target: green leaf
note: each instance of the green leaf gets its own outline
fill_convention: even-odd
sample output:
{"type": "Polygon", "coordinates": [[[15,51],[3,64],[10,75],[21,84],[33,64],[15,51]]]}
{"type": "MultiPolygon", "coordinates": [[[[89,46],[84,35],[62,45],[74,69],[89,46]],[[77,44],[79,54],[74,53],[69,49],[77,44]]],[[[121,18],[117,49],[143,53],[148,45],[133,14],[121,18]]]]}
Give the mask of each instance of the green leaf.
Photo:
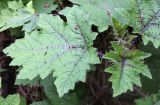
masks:
{"type": "Polygon", "coordinates": [[[81,81],[85,82],[86,76],[86,72],[91,69],[89,64],[95,64],[99,63],[99,59],[96,52],[95,48],[92,47],[93,43],[93,41],[96,37],[95,33],[91,32],[91,25],[88,20],[89,20],[88,16],[83,11],[77,12],[76,12],[72,10],[68,13],[67,17],[69,22],[68,25],[64,24],[60,17],[56,16],[54,17],[51,15],[44,14],[40,15],[38,25],[41,29],[42,27],[42,32],[35,31],[30,34],[26,34],[25,38],[16,40],[16,42],[4,50],[5,53],[13,58],[13,60],[10,65],[18,65],[18,66],[22,65],[23,67],[17,77],[19,79],[33,79],[39,75],[43,79],[49,75],[53,70],[53,76],[57,78],[56,79],[54,83],[56,86],[60,97],[61,97],[70,90],[74,88],[76,82],[81,81]]]}
{"type": "MultiPolygon", "coordinates": [[[[160,30],[159,25],[160,27],[160,5],[159,0],[134,0],[136,1],[132,1],[132,7],[131,5],[130,9],[125,9],[123,8],[117,9],[117,12],[122,16],[118,16],[122,18],[123,16],[123,20],[127,21],[127,25],[128,24],[134,27],[136,31],[140,31],[143,35],[143,41],[146,46],[150,40],[154,45],[156,49],[157,48],[158,48],[160,44],[160,30]]],[[[120,18],[119,20],[121,20],[120,18]]]]}
{"type": "Polygon", "coordinates": [[[120,45],[116,42],[112,42],[112,46],[114,49],[114,51],[109,51],[111,52],[106,53],[105,58],[114,62],[114,64],[106,69],[106,72],[108,72],[112,74],[110,80],[112,83],[112,87],[114,92],[113,96],[116,96],[121,94],[122,93],[126,92],[128,90],[133,90],[133,84],[135,84],[139,86],[141,86],[140,77],[139,75],[141,74],[148,77],[148,78],[152,78],[152,77],[148,68],[147,65],[144,64],[143,60],[151,55],[149,53],[145,53],[141,51],[135,50],[130,50],[126,48],[121,45],[120,45]]]}
{"type": "Polygon", "coordinates": [[[17,1],[9,1],[8,4],[8,8],[12,9],[14,11],[19,10],[17,9],[23,8],[23,4],[21,0],[17,1]]]}
{"type": "Polygon", "coordinates": [[[5,99],[1,97],[0,98],[0,105],[22,105],[20,104],[21,100],[20,102],[20,96],[16,94],[17,95],[10,95],[6,98],[5,99]]]}
{"type": "Polygon", "coordinates": [[[34,7],[36,12],[39,13],[52,13],[50,12],[54,10],[59,6],[56,4],[54,4],[54,0],[33,0],[34,7]]]}
{"type": "Polygon", "coordinates": [[[160,93],[156,94],[154,94],[150,96],[143,98],[135,100],[136,104],[137,105],[160,105],[160,93]]]}
{"type": "Polygon", "coordinates": [[[7,4],[8,0],[1,0],[0,3],[0,9],[8,8],[7,7],[8,5],[7,4]]]}
{"type": "Polygon", "coordinates": [[[26,8],[29,12],[34,13],[35,13],[35,9],[33,7],[33,2],[31,1],[26,4],[26,8]]]}
{"type": "Polygon", "coordinates": [[[80,8],[85,11],[90,15],[90,21],[92,21],[92,25],[93,24],[97,26],[98,26],[100,32],[101,32],[107,29],[108,25],[112,25],[112,16],[114,13],[114,16],[117,14],[115,10],[115,9],[120,7],[123,8],[130,8],[131,2],[131,0],[119,0],[115,2],[112,1],[114,0],[69,0],[72,1],[74,3],[80,4],[80,8]]]}
{"type": "Polygon", "coordinates": [[[2,8],[4,9],[0,10],[0,17],[1,21],[0,26],[0,31],[1,31],[5,30],[9,28],[13,28],[17,27],[22,26],[24,25],[23,30],[27,31],[25,32],[30,32],[36,28],[37,17],[33,12],[32,10],[31,12],[31,7],[25,6],[23,4],[21,0],[17,1],[8,1],[8,7],[6,8],[2,8]]]}
{"type": "Polygon", "coordinates": [[[154,45],[157,49],[158,48],[160,44],[159,39],[160,41],[160,27],[159,29],[160,21],[160,5],[159,0],[137,0],[136,4],[137,4],[138,11],[139,11],[142,13],[138,15],[141,16],[143,16],[143,19],[141,23],[142,28],[141,29],[142,33],[144,33],[144,43],[145,45],[148,44],[149,41],[151,41],[154,45]]]}
{"type": "Polygon", "coordinates": [[[80,103],[76,94],[75,93],[71,93],[64,96],[65,97],[60,98],[57,92],[55,85],[54,86],[53,81],[54,83],[52,75],[49,76],[45,79],[42,81],[42,85],[44,86],[44,90],[46,95],[50,101],[51,101],[52,105],[80,105],[80,103]]]}
{"type": "Polygon", "coordinates": [[[114,30],[120,37],[124,37],[124,36],[126,32],[127,25],[124,25],[116,19],[114,18],[112,18],[113,25],[115,30],[114,30]]]}
{"type": "Polygon", "coordinates": [[[148,52],[152,54],[152,56],[147,59],[145,59],[145,62],[148,66],[151,71],[151,73],[153,77],[154,78],[150,79],[143,77],[141,78],[142,82],[142,88],[144,92],[149,93],[151,94],[156,93],[159,91],[159,87],[160,81],[159,82],[160,72],[160,64],[159,66],[160,60],[159,61],[160,57],[159,55],[160,49],[158,48],[157,50],[152,44],[151,42],[150,44],[149,44],[146,46],[142,46],[141,49],[146,52],[148,52]]]}
{"type": "MultiPolygon", "coordinates": [[[[80,9],[84,11],[84,12],[89,14],[90,20],[92,23],[93,24],[97,26],[98,26],[99,31],[101,32],[107,29],[111,22],[111,18],[110,17],[104,9],[100,8],[101,6],[95,3],[98,3],[94,0],[90,1],[91,0],[85,1],[87,0],[80,0],[75,3],[79,2],[77,3],[79,4],[80,2],[81,6],[80,8],[79,6],[80,9]]],[[[63,11],[67,12],[66,10],[63,11]]],[[[71,9],[73,9],[72,7],[71,9]]]]}
{"type": "Polygon", "coordinates": [[[53,105],[50,103],[46,100],[47,101],[35,102],[30,105],[53,105]]]}
{"type": "Polygon", "coordinates": [[[41,81],[40,77],[37,77],[32,80],[26,79],[17,79],[16,78],[15,85],[28,85],[33,86],[31,85],[35,86],[34,85],[39,83],[41,81]]]}

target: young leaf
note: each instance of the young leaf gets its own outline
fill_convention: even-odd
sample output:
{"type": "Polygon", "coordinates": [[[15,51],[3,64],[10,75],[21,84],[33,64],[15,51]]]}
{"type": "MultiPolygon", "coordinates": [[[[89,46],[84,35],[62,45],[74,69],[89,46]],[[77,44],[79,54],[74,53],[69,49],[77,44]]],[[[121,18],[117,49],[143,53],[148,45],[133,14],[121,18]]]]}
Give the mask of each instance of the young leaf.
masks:
{"type": "Polygon", "coordinates": [[[114,92],[113,96],[116,96],[121,94],[122,93],[126,92],[128,90],[133,90],[133,84],[135,84],[139,86],[141,86],[140,78],[139,75],[141,74],[148,77],[148,78],[152,78],[152,77],[148,68],[147,65],[144,64],[143,60],[148,57],[150,56],[150,54],[135,50],[131,51],[128,49],[123,47],[117,43],[115,42],[113,42],[112,45],[114,49],[115,50],[108,53],[106,53],[105,58],[114,62],[112,66],[109,66],[106,70],[106,72],[112,73],[110,80],[112,83],[112,87],[114,92]]]}
{"type": "Polygon", "coordinates": [[[38,25],[41,29],[42,27],[42,32],[35,31],[30,34],[31,35],[26,35],[24,39],[19,39],[13,44],[4,50],[5,53],[13,58],[11,65],[22,65],[23,67],[20,72],[17,78],[20,79],[33,79],[37,76],[39,75],[43,79],[49,75],[52,71],[54,71],[53,76],[56,77],[55,84],[57,88],[60,97],[61,97],[70,90],[74,88],[76,82],[81,81],[85,81],[86,72],[90,69],[90,65],[88,64],[95,64],[99,63],[99,59],[96,52],[95,48],[92,47],[93,41],[95,39],[96,35],[95,33],[91,32],[91,28],[90,30],[91,25],[89,22],[88,16],[82,11],[77,12],[71,11],[68,15],[68,20],[72,19],[73,23],[68,23],[69,25],[64,24],[62,20],[57,16],[54,17],[51,15],[44,14],[40,15],[38,25]],[[71,25],[72,27],[69,26],[71,25]]]}

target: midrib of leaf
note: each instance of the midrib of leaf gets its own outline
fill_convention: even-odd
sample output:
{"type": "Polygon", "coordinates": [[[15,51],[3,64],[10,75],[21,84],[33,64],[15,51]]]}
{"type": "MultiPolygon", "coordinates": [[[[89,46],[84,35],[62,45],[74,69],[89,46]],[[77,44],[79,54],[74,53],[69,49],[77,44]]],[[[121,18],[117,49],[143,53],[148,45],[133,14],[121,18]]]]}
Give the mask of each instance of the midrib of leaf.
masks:
{"type": "Polygon", "coordinates": [[[152,17],[149,21],[149,22],[144,25],[142,29],[142,33],[144,33],[151,25],[153,21],[154,23],[154,21],[158,16],[159,18],[160,13],[160,10],[157,10],[159,11],[152,16],[150,17],[152,17]]]}
{"type": "MultiPolygon", "coordinates": [[[[56,30],[53,26],[53,25],[48,22],[46,18],[45,20],[44,16],[43,18],[47,23],[50,27],[52,27],[54,31],[52,32],[53,34],[56,33],[65,41],[68,46],[69,49],[73,48],[72,47],[72,45],[71,47],[68,41],[64,36],[63,38],[63,35],[56,30]]],[[[78,23],[77,17],[78,16],[74,15],[75,16],[75,20],[79,29],[79,30],[81,34],[78,34],[82,37],[83,43],[84,41],[85,46],[87,46],[87,40],[85,39],[83,31],[81,29],[79,24],[78,23]]],[[[72,49],[78,48],[82,48],[84,51],[84,49],[83,45],[82,47],[78,46],[74,46],[74,48],[72,49]]],[[[84,53],[88,52],[87,51],[87,47],[85,50],[86,50],[84,53]]],[[[88,39],[89,39],[89,38],[88,37],[88,39]]]]}
{"type": "MultiPolygon", "coordinates": [[[[82,47],[78,46],[74,47],[75,48],[70,47],[68,40],[64,37],[63,36],[63,35],[56,30],[48,20],[43,17],[43,18],[50,27],[52,27],[53,31],[53,32],[49,33],[52,34],[56,35],[53,33],[57,33],[65,42],[69,47],[62,52],[61,54],[59,53],[58,52],[56,57],[52,57],[52,59],[48,58],[49,61],[46,61],[46,63],[52,61],[53,61],[58,58],[62,55],[64,54],[64,52],[68,51],[66,50],[71,51],[71,49],[79,48],[83,49],[83,54],[79,57],[80,58],[73,62],[77,62],[74,64],[74,68],[69,72],[67,77],[70,77],[72,75],[72,71],[74,71],[76,66],[77,66],[80,61],[81,63],[81,61],[83,57],[87,51],[87,45],[86,47],[87,43],[87,40],[85,39],[83,31],[81,29],[77,19],[76,15],[74,15],[76,23],[79,29],[80,33],[78,33],[82,38],[83,41],[85,45],[85,47],[81,46],[82,47]]],[[[70,62],[68,63],[74,63],[72,62],[74,61],[70,62]]],[[[64,66],[67,65],[66,63],[64,66]]],[[[51,64],[50,62],[49,64],[51,64]]],[[[63,71],[62,73],[64,73],[63,71]]]]}
{"type": "MultiPolygon", "coordinates": [[[[77,17],[78,16],[74,15],[76,23],[78,27],[81,34],[78,34],[82,37],[83,43],[84,41],[85,46],[87,46],[87,40],[85,39],[83,31],[81,29],[79,24],[78,23],[77,17]]],[[[75,14],[75,13],[74,12],[74,14],[75,14]]]]}
{"type": "MultiPolygon", "coordinates": [[[[139,0],[135,0],[137,6],[136,6],[138,10],[138,16],[139,14],[138,18],[141,18],[142,14],[142,11],[139,6],[141,4],[137,1],[139,0]]],[[[141,25],[141,32],[143,29],[144,23],[143,19],[139,21],[141,25]]]]}
{"type": "Polygon", "coordinates": [[[138,0],[135,0],[137,9],[138,9],[138,14],[140,19],[139,20],[141,21],[139,21],[141,25],[141,32],[144,33],[151,25],[154,21],[160,14],[160,10],[157,11],[159,12],[157,12],[151,16],[149,17],[151,17],[147,23],[145,25],[143,18],[143,13],[141,9],[140,8],[141,3],[138,2],[138,0]],[[142,21],[141,19],[142,17],[142,21]]]}
{"type": "MultiPolygon", "coordinates": [[[[75,68],[82,59],[86,52],[87,51],[85,51],[82,56],[79,57],[79,59],[77,59],[75,64],[74,63],[74,68],[67,74],[69,75],[65,77],[67,78],[68,77],[72,77],[73,74],[72,74],[75,69],[75,68]]],[[[71,63],[75,62],[76,61],[71,61],[73,62],[68,62],[71,63]]],[[[61,87],[59,88],[65,87],[61,85],[61,87]]],[[[65,68],[66,65],[68,64],[64,65],[65,68]]],[[[64,74],[64,72],[61,73],[64,74]]],[[[68,79],[64,80],[67,81],[67,80],[68,79]]],[[[66,72],[68,72],[67,70],[66,72]]],[[[78,66],[78,68],[79,68],[79,67],[78,66]]],[[[60,75],[61,75],[61,74],[60,73],[60,75]]]]}
{"type": "MultiPolygon", "coordinates": [[[[47,21],[47,19],[45,19],[44,17],[43,18],[47,22],[48,25],[53,28],[54,31],[51,33],[50,33],[55,35],[54,33],[57,33],[66,43],[68,45],[68,48],[66,50],[64,50],[64,52],[61,53],[60,55],[58,52],[56,57],[54,57],[52,59],[50,59],[48,57],[49,61],[53,61],[65,53],[64,52],[66,52],[67,50],[71,51],[72,47],[70,47],[68,40],[65,37],[63,37],[63,35],[60,33],[53,27],[52,24],[51,24],[47,21]]],[[[83,40],[85,40],[84,36],[82,35],[82,31],[80,30],[81,34],[80,35],[81,35],[83,40]]],[[[71,71],[73,71],[77,64],[75,64],[74,68],[71,71]]],[[[78,22],[77,22],[77,19],[75,19],[77,23],[78,26],[79,27],[78,22]]],[[[80,48],[77,46],[72,49],[75,49],[75,48],[80,48]]],[[[79,60],[77,60],[77,63],[79,62],[80,59],[79,60]]],[[[80,58],[82,58],[85,53],[80,58]]],[[[73,62],[70,62],[70,63],[73,63],[73,62]]],[[[80,28],[79,28],[80,29],[80,28]]],[[[84,41],[85,42],[85,41],[84,41]]],[[[54,54],[53,54],[54,55],[54,54]]],[[[64,66],[65,66],[65,65],[64,66]]],[[[71,74],[71,73],[70,74],[71,74]]]]}
{"type": "Polygon", "coordinates": [[[121,67],[121,72],[119,82],[119,86],[120,86],[122,78],[123,78],[124,69],[126,61],[126,59],[124,58],[122,58],[121,67]]]}
{"type": "MultiPolygon", "coordinates": [[[[87,48],[87,40],[86,40],[83,32],[81,28],[79,27],[81,27],[77,19],[77,17],[74,13],[73,17],[74,16],[76,24],[80,32],[80,33],[77,32],[73,30],[71,30],[77,34],[79,34],[82,38],[84,45],[85,46],[80,46],[75,48],[79,48],[83,50],[83,54],[80,56],[78,57],[80,58],[75,61],[69,62],[67,63],[71,63],[76,62],[74,64],[74,68],[72,68],[72,70],[67,74],[68,76],[66,77],[70,77],[74,74],[72,74],[76,67],[77,67],[78,63],[80,63],[83,58],[84,55],[86,54],[88,46],[87,48]]],[[[65,67],[67,64],[64,65],[64,66],[65,67]]],[[[61,73],[64,74],[64,72],[61,73]]],[[[60,87],[61,89],[62,87],[62,86],[60,87]]],[[[88,37],[88,39],[89,39],[89,38],[88,37]]],[[[66,70],[66,72],[67,72],[67,71],[66,70]]],[[[61,74],[60,73],[60,75],[61,75],[61,74]]],[[[63,87],[64,87],[65,86],[63,86],[63,87]]]]}

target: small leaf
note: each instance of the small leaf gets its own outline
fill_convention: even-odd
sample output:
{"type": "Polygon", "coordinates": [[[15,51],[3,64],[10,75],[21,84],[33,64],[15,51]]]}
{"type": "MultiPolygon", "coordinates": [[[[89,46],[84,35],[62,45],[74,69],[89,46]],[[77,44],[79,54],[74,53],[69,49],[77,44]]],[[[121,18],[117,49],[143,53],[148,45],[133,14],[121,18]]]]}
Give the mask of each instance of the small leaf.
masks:
{"type": "Polygon", "coordinates": [[[148,68],[147,65],[144,64],[143,59],[149,57],[150,55],[150,54],[135,50],[130,51],[130,50],[123,47],[117,43],[116,42],[112,42],[112,45],[114,49],[115,50],[108,53],[106,53],[105,58],[115,63],[107,68],[106,67],[106,72],[108,72],[112,74],[110,80],[112,83],[112,87],[114,92],[113,95],[114,96],[120,95],[122,93],[126,92],[128,90],[133,90],[133,84],[135,84],[139,86],[141,86],[140,77],[139,75],[141,74],[148,77],[148,78],[152,78],[152,77],[148,68]]]}

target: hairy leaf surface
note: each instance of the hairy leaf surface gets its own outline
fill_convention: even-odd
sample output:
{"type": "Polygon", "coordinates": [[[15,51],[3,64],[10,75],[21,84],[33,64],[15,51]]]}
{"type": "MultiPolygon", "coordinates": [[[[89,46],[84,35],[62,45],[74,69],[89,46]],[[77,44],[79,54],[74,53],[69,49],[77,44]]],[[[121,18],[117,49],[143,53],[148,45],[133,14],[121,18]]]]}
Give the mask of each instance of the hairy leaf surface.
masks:
{"type": "Polygon", "coordinates": [[[144,64],[143,59],[149,57],[150,55],[150,54],[135,50],[131,51],[130,50],[119,45],[118,43],[114,42],[113,41],[112,45],[114,49],[114,51],[110,51],[109,53],[106,53],[105,58],[112,61],[113,63],[113,65],[106,69],[106,72],[112,73],[110,80],[112,83],[112,87],[114,92],[113,96],[116,96],[121,94],[122,93],[126,92],[128,90],[133,90],[133,84],[135,84],[139,86],[141,86],[140,77],[139,78],[140,73],[145,76],[152,78],[152,77],[148,68],[147,65],[144,64]]]}
{"type": "Polygon", "coordinates": [[[52,15],[48,15],[44,14],[40,15],[38,25],[42,30],[41,32],[35,31],[33,32],[29,35],[26,34],[25,38],[21,39],[19,39],[13,44],[9,47],[4,50],[4,52],[13,58],[14,58],[12,62],[11,61],[11,65],[18,65],[18,66],[22,65],[23,67],[19,74],[17,78],[20,79],[33,79],[39,75],[43,79],[49,75],[52,71],[54,71],[53,76],[56,77],[55,84],[57,88],[59,95],[62,96],[69,91],[69,90],[74,88],[76,82],[81,81],[85,81],[86,72],[90,69],[90,65],[88,64],[94,64],[99,63],[99,60],[95,50],[92,46],[94,38],[95,40],[96,34],[90,31],[92,30],[90,29],[91,25],[88,20],[88,16],[82,11],[78,13],[74,11],[70,11],[68,15],[68,21],[72,21],[70,20],[71,18],[73,23],[68,23],[68,25],[64,24],[62,20],[57,16],[53,17],[52,15]]]}
{"type": "MultiPolygon", "coordinates": [[[[123,17],[123,23],[124,21],[126,22],[127,20],[127,24],[133,26],[136,30],[134,31],[139,31],[143,34],[143,41],[145,45],[148,44],[149,41],[151,41],[156,48],[158,48],[160,44],[160,27],[159,29],[160,23],[160,4],[159,0],[134,0],[136,1],[132,1],[132,5],[130,9],[126,9],[122,8],[116,10],[120,13],[119,14],[123,17]]],[[[122,23],[122,20],[121,21],[122,23]]]]}

